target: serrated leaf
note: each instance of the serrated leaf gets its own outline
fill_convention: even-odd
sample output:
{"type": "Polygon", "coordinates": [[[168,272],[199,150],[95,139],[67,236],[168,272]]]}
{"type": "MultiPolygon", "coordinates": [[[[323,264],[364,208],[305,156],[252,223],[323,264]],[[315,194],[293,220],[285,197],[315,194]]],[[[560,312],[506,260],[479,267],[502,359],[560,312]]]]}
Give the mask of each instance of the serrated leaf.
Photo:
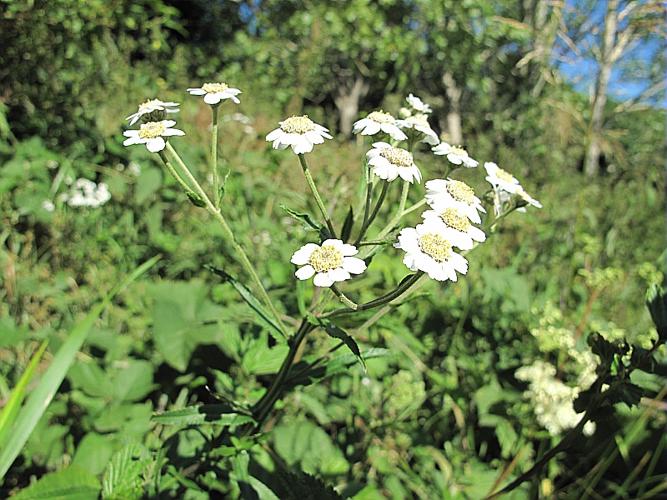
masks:
{"type": "Polygon", "coordinates": [[[140,459],[141,447],[136,444],[130,444],[125,447],[114,455],[111,459],[104,473],[102,484],[102,498],[105,500],[134,500],[142,497],[143,493],[143,472],[148,462],[140,459]]]}
{"type": "Polygon", "coordinates": [[[100,484],[96,477],[87,471],[75,467],[71,467],[61,471],[44,475],[35,483],[19,492],[13,498],[19,500],[94,500],[98,498],[100,490],[100,484]]]}
{"type": "Polygon", "coordinates": [[[183,427],[194,425],[208,424],[226,427],[234,427],[245,424],[254,422],[253,418],[249,416],[231,412],[229,405],[217,404],[207,405],[192,406],[181,409],[168,411],[160,414],[156,414],[152,417],[155,422],[166,425],[174,425],[183,427]]]}
{"type": "Polygon", "coordinates": [[[254,295],[252,291],[224,270],[215,267],[211,265],[206,265],[205,267],[220,277],[224,283],[230,283],[246,303],[257,315],[265,325],[269,327],[269,331],[276,341],[284,344],[286,340],[285,335],[281,330],[272,317],[266,310],[263,305],[254,295]]]}

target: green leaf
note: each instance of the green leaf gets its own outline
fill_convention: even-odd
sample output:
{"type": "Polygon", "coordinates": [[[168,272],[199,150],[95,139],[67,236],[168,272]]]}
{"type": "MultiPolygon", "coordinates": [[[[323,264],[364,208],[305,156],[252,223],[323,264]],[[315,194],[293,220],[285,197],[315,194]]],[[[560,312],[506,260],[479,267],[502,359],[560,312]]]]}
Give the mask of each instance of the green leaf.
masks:
{"type": "Polygon", "coordinates": [[[136,204],[142,204],[160,188],[162,184],[162,174],[159,169],[150,167],[143,170],[137,180],[134,195],[136,204]]]}
{"type": "Polygon", "coordinates": [[[29,383],[32,379],[49,342],[45,340],[33,355],[27,368],[20,378],[16,386],[12,391],[7,402],[0,413],[0,449],[3,448],[7,436],[15,421],[15,418],[24,399],[26,394],[26,389],[29,383]]]}
{"type": "Polygon", "coordinates": [[[361,365],[364,371],[366,371],[366,366],[358,345],[354,339],[346,332],[335,324],[327,321],[321,321],[322,325],[329,336],[341,340],[355,356],[361,365]]]}
{"type": "Polygon", "coordinates": [[[249,374],[260,375],[264,375],[277,372],[281,365],[289,350],[288,345],[280,345],[272,347],[268,347],[266,336],[253,341],[249,349],[243,355],[241,366],[244,371],[249,374]]]}
{"type": "Polygon", "coordinates": [[[306,227],[309,227],[314,230],[320,232],[322,228],[312,218],[309,213],[303,213],[295,211],[284,205],[279,206],[284,210],[293,218],[301,222],[305,223],[306,227]]]}
{"type": "Polygon", "coordinates": [[[350,206],[342,227],[340,235],[341,240],[345,242],[349,240],[351,233],[354,221],[354,215],[352,206],[350,206]]]}
{"type": "Polygon", "coordinates": [[[654,284],[649,289],[647,293],[646,302],[652,318],[657,330],[659,338],[659,342],[663,343],[667,342],[667,295],[661,287],[654,284]]]}
{"type": "Polygon", "coordinates": [[[266,311],[261,303],[247,287],[223,270],[207,264],[205,267],[220,277],[223,282],[231,284],[245,302],[246,302],[262,321],[265,325],[269,327],[269,331],[276,340],[280,343],[285,343],[286,340],[285,335],[274,321],[271,315],[266,311]]]}
{"type": "Polygon", "coordinates": [[[280,484],[285,490],[285,494],[280,497],[286,500],[300,500],[307,499],[330,500],[343,500],[343,497],[339,495],[336,491],[321,480],[309,474],[300,471],[296,473],[288,472],[279,475],[280,484]]]}
{"type": "Polygon", "coordinates": [[[160,257],[154,257],[137,268],[130,275],[87,314],[85,318],[74,327],[54,357],[51,364],[42,377],[38,385],[31,393],[16,420],[16,424],[8,441],[0,450],[0,479],[2,479],[13,462],[21,451],[33,430],[49,405],[75,359],[76,354],[83,344],[92,326],[118,293],[142,275],[158,261],[160,257]]]}
{"type": "Polygon", "coordinates": [[[94,475],[84,470],[75,467],[71,467],[58,472],[47,474],[41,478],[35,483],[19,492],[13,498],[19,500],[95,500],[99,497],[100,487],[99,481],[94,475]]]}
{"type": "Polygon", "coordinates": [[[168,411],[160,414],[153,415],[153,420],[158,423],[166,425],[174,425],[184,427],[194,425],[209,424],[226,427],[234,427],[245,424],[254,422],[252,417],[233,412],[228,405],[218,404],[208,405],[191,406],[181,409],[168,411]]]}
{"type": "Polygon", "coordinates": [[[141,453],[141,447],[136,444],[130,444],[125,447],[114,455],[105,470],[102,482],[102,498],[105,500],[132,500],[142,498],[143,494],[143,473],[149,461],[138,457],[141,453]]]}
{"type": "Polygon", "coordinates": [[[110,438],[93,432],[90,432],[84,436],[78,446],[71,465],[87,471],[92,474],[97,475],[101,473],[105,468],[113,453],[113,446],[110,438]]]}

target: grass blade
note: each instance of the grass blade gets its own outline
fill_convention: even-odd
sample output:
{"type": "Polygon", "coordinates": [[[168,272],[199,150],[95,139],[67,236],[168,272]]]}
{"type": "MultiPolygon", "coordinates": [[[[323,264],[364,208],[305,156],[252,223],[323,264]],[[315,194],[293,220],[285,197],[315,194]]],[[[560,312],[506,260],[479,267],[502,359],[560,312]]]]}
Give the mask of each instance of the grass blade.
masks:
{"type": "Polygon", "coordinates": [[[12,464],[21,451],[38,422],[48,407],[61,384],[94,323],[119,292],[138,278],[155,264],[160,257],[156,256],[138,267],[85,316],[83,320],[76,324],[54,357],[52,363],[42,377],[35,390],[31,393],[16,419],[16,424],[8,441],[0,451],[0,480],[2,480],[12,464]]]}

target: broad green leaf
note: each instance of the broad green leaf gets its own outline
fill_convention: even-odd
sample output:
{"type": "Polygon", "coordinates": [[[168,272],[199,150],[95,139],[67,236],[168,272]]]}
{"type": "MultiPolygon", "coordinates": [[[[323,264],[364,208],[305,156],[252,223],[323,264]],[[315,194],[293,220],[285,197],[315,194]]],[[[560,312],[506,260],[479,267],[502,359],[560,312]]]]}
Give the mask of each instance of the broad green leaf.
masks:
{"type": "Polygon", "coordinates": [[[23,448],[30,435],[50,403],[72,364],[77,353],[83,344],[92,326],[118,293],[142,275],[158,261],[160,257],[154,257],[137,268],[130,275],[87,314],[85,318],[74,327],[54,357],[52,363],[42,377],[38,385],[31,393],[16,419],[16,423],[11,436],[0,451],[0,479],[3,478],[9,468],[23,448]]]}
{"type": "Polygon", "coordinates": [[[144,470],[148,464],[147,460],[141,458],[141,447],[136,444],[129,444],[113,456],[108,464],[103,476],[102,485],[102,498],[105,500],[133,500],[142,498],[143,494],[143,474],[144,470]]]}
{"type": "Polygon", "coordinates": [[[71,467],[58,472],[47,474],[30,486],[22,490],[12,498],[19,500],[96,500],[100,492],[100,484],[97,478],[89,472],[75,467],[71,467]]]}
{"type": "Polygon", "coordinates": [[[260,375],[264,375],[277,372],[290,349],[287,345],[279,345],[269,348],[266,337],[261,337],[252,343],[249,349],[244,353],[241,364],[244,371],[249,374],[260,375]]]}
{"type": "Polygon", "coordinates": [[[97,475],[101,473],[105,468],[113,453],[113,445],[110,437],[101,435],[93,432],[90,432],[84,436],[78,446],[71,465],[87,471],[92,474],[97,475]]]}

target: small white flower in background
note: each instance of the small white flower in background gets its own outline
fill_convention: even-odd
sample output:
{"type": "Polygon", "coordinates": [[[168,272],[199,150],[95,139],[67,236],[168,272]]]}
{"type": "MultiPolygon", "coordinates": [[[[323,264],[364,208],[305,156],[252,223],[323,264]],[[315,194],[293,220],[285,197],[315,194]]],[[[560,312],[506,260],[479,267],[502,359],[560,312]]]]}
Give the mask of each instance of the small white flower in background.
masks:
{"type": "Polygon", "coordinates": [[[124,136],[129,138],[122,143],[125,146],[140,144],[145,144],[147,148],[150,152],[158,152],[164,149],[166,145],[164,137],[179,136],[186,135],[183,131],[172,128],[176,123],[174,120],[164,120],[157,122],[150,122],[142,124],[139,130],[128,130],[123,133],[124,136]]]}
{"type": "Polygon", "coordinates": [[[398,122],[399,127],[406,129],[413,129],[425,135],[422,141],[430,145],[437,145],[440,141],[437,135],[428,122],[428,118],[426,114],[421,113],[414,115],[408,116],[398,122]]]}
{"type": "Polygon", "coordinates": [[[432,149],[433,153],[437,155],[445,155],[450,163],[457,165],[463,164],[466,167],[473,168],[478,166],[478,162],[469,156],[466,150],[459,146],[453,146],[447,143],[443,142],[432,149]]]}
{"type": "Polygon", "coordinates": [[[128,124],[133,125],[144,116],[149,115],[155,112],[162,112],[162,119],[166,113],[176,113],[179,111],[178,107],[180,103],[162,101],[158,99],[153,99],[143,102],[145,103],[140,104],[137,112],[125,118],[131,123],[128,124]]]}
{"type": "Polygon", "coordinates": [[[403,262],[410,270],[415,271],[419,270],[427,273],[429,277],[438,281],[457,281],[457,271],[462,274],[466,274],[468,269],[467,259],[453,251],[454,244],[449,238],[451,234],[443,224],[430,220],[418,225],[414,228],[403,228],[398,237],[398,241],[394,246],[401,249],[405,252],[403,262]]]}
{"type": "Polygon", "coordinates": [[[440,211],[432,210],[425,211],[422,215],[424,221],[433,221],[443,224],[446,228],[448,232],[452,234],[450,238],[454,245],[463,250],[467,250],[472,249],[474,245],[473,241],[482,242],[486,239],[485,233],[480,229],[472,225],[465,213],[456,208],[448,207],[440,211]]]}
{"type": "Polygon", "coordinates": [[[354,123],[353,132],[356,133],[361,133],[361,135],[374,135],[382,131],[387,134],[393,139],[399,141],[406,140],[407,136],[403,133],[397,125],[398,120],[397,120],[390,114],[381,110],[372,112],[366,117],[354,123]]]}
{"type": "MultiPolygon", "coordinates": [[[[502,169],[494,162],[485,162],[484,167],[487,173],[486,179],[493,187],[495,192],[494,203],[494,209],[497,216],[501,211],[501,205],[510,200],[507,194],[514,194],[518,196],[527,203],[538,208],[542,208],[541,203],[533,198],[525,191],[516,178],[509,173],[502,169]]],[[[522,207],[517,210],[525,211],[522,207]]]]}
{"type": "Polygon", "coordinates": [[[242,92],[239,89],[230,87],[225,83],[206,83],[198,88],[188,88],[187,90],[191,95],[200,96],[204,96],[204,102],[210,105],[216,105],[220,103],[220,101],[228,99],[232,100],[235,103],[239,105],[240,101],[236,96],[242,92]]]}
{"type": "Polygon", "coordinates": [[[138,178],[141,174],[141,167],[138,163],[131,161],[128,165],[127,169],[128,169],[129,173],[138,178]]]}
{"type": "Polygon", "coordinates": [[[101,183],[97,184],[94,182],[84,178],[78,178],[71,187],[68,192],[64,193],[59,196],[60,201],[67,203],[70,207],[89,207],[96,208],[106,203],[111,197],[108,187],[105,183],[101,183]]]}
{"type": "Polygon", "coordinates": [[[427,192],[425,197],[427,202],[431,208],[439,212],[443,211],[447,208],[454,208],[458,210],[470,219],[473,223],[480,223],[481,219],[478,212],[486,212],[481,203],[481,200],[475,196],[473,189],[466,184],[460,181],[451,179],[435,179],[427,182],[426,185],[427,192]]]}
{"type": "Polygon", "coordinates": [[[368,164],[372,166],[372,173],[381,179],[389,181],[393,181],[399,176],[407,182],[412,183],[416,180],[417,182],[421,182],[421,174],[414,162],[413,155],[408,151],[404,149],[394,147],[384,142],[375,142],[371,150],[367,152],[368,164]]]}
{"type": "Polygon", "coordinates": [[[50,200],[44,200],[41,205],[44,210],[48,212],[52,212],[55,210],[55,206],[53,202],[50,200]]]}
{"type": "Polygon", "coordinates": [[[222,121],[227,122],[232,121],[237,122],[243,125],[243,129],[244,133],[248,135],[252,135],[256,134],[256,130],[252,125],[252,120],[247,116],[241,113],[236,112],[230,115],[225,115],[222,119],[222,121]]]}
{"type": "Polygon", "coordinates": [[[327,239],[320,245],[313,243],[306,244],[293,254],[291,262],[301,267],[296,271],[295,276],[301,280],[306,280],[314,276],[313,285],[320,287],[330,287],[332,284],[350,279],[352,274],[361,274],[366,268],[365,261],[354,256],[359,252],[356,247],[336,239],[327,239]]]}
{"type": "Polygon", "coordinates": [[[432,108],[427,104],[422,101],[419,97],[415,96],[411,93],[410,93],[406,100],[411,107],[416,111],[420,113],[430,114],[432,112],[432,108]]]}
{"type": "Polygon", "coordinates": [[[332,139],[332,137],[327,129],[309,119],[307,115],[302,116],[293,116],[278,123],[281,125],[266,136],[266,140],[273,143],[273,149],[286,149],[289,145],[295,154],[310,153],[313,149],[314,145],[323,143],[325,138],[332,139]]]}

